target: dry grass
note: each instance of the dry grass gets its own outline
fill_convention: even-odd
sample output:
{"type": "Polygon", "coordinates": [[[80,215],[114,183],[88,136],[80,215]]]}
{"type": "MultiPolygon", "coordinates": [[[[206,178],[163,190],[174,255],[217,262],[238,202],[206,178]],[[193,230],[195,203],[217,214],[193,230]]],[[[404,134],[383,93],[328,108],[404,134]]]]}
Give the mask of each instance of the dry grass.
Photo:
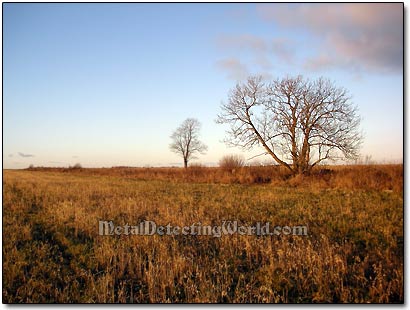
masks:
{"type": "Polygon", "coordinates": [[[84,175],[91,176],[109,176],[149,181],[157,180],[182,183],[242,184],[246,185],[259,184],[268,184],[279,186],[301,187],[315,189],[338,189],[386,190],[403,193],[403,165],[366,165],[344,166],[324,166],[316,167],[310,176],[300,176],[292,177],[288,170],[278,166],[250,166],[225,169],[225,167],[206,167],[199,164],[194,164],[187,169],[175,168],[138,168],[124,167],[102,168],[95,169],[91,168],[86,169],[80,168],[75,169],[69,168],[29,168],[28,171],[39,171],[61,173],[80,176],[84,175]]]}
{"type": "Polygon", "coordinates": [[[245,167],[233,173],[216,168],[194,167],[188,170],[167,168],[65,169],[33,169],[22,171],[3,171],[3,302],[12,303],[51,302],[297,302],[403,302],[403,166],[322,167],[309,177],[291,177],[277,167],[245,167]],[[223,220],[235,220],[247,224],[267,221],[277,225],[309,225],[309,236],[223,236],[219,238],[208,236],[98,236],[98,222],[101,218],[121,224],[152,220],[159,224],[188,225],[198,222],[205,224],[218,224],[223,220]]]}

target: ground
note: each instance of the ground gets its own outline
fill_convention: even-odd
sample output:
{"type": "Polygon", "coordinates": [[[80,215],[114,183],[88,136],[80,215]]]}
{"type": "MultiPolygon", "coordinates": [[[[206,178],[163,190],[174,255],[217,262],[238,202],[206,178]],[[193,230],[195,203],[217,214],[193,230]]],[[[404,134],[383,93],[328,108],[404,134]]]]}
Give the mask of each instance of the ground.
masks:
{"type": "Polygon", "coordinates": [[[271,173],[268,167],[260,177],[257,170],[221,171],[209,168],[181,169],[38,169],[3,171],[3,303],[66,302],[92,303],[97,302],[241,302],[302,302],[403,302],[403,165],[392,166],[339,168],[317,171],[316,176],[296,177],[271,173]],[[124,235],[100,236],[98,228],[99,220],[111,220],[119,225],[136,224],[147,219],[161,225],[189,226],[199,222],[205,225],[218,225],[225,220],[237,221],[244,226],[266,221],[281,226],[307,225],[307,236],[278,235],[266,236],[244,235],[203,236],[181,235],[148,236],[124,235]]]}

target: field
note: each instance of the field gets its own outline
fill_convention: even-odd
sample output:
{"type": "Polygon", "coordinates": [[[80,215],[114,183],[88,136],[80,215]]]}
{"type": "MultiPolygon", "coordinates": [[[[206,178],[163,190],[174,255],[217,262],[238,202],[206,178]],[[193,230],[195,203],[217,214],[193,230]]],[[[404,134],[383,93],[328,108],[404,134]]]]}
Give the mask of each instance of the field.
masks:
{"type": "Polygon", "coordinates": [[[3,170],[3,303],[51,303],[55,302],[108,303],[224,302],[231,303],[257,302],[268,303],[338,303],[351,302],[400,303],[404,302],[403,289],[403,165],[345,166],[322,168],[309,177],[291,177],[276,167],[247,167],[229,171],[217,168],[194,167],[189,169],[173,168],[51,169],[3,170]],[[159,235],[145,236],[125,235],[102,236],[98,234],[98,220],[110,220],[121,225],[149,220],[161,225],[189,226],[199,222],[205,225],[218,225],[225,220],[237,221],[245,226],[264,221],[283,226],[308,225],[308,236],[276,235],[270,236],[238,235],[209,236],[159,235]]]}

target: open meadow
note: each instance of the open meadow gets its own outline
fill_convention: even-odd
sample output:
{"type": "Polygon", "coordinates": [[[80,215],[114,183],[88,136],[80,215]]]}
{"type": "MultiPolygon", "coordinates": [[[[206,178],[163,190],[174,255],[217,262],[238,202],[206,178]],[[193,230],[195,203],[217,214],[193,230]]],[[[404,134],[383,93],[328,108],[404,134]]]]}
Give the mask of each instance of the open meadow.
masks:
{"type": "Polygon", "coordinates": [[[181,302],[200,303],[217,302],[240,303],[248,302],[275,303],[345,302],[374,303],[403,302],[403,165],[397,165],[319,167],[309,176],[292,177],[278,167],[247,167],[229,170],[203,167],[173,168],[51,169],[3,170],[3,303],[65,303],[69,302],[92,303],[154,303],[181,302]],[[99,236],[99,220],[112,221],[119,225],[134,224],[147,220],[163,225],[189,226],[195,223],[218,226],[224,221],[236,221],[244,225],[253,225],[257,222],[269,222],[273,225],[288,226],[307,225],[308,235],[283,235],[262,236],[233,234],[220,236],[176,235],[113,235],[99,236]]]}

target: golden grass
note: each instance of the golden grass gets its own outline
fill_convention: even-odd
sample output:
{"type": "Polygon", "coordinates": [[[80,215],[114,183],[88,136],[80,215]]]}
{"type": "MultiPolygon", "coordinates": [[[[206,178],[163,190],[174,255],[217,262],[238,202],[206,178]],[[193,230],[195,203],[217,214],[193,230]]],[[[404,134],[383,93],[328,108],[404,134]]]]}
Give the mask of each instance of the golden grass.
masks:
{"type": "Polygon", "coordinates": [[[403,166],[385,166],[325,167],[308,177],[291,177],[276,167],[245,167],[233,173],[214,168],[195,167],[187,170],[174,168],[58,169],[36,169],[3,172],[3,303],[59,302],[132,302],[136,303],[177,302],[377,302],[386,303],[403,301],[403,166]],[[309,236],[224,236],[217,238],[210,236],[98,236],[98,220],[112,220],[117,224],[137,223],[143,220],[151,220],[164,225],[218,224],[223,220],[237,220],[242,223],[269,222],[275,225],[309,225],[309,236]]]}

